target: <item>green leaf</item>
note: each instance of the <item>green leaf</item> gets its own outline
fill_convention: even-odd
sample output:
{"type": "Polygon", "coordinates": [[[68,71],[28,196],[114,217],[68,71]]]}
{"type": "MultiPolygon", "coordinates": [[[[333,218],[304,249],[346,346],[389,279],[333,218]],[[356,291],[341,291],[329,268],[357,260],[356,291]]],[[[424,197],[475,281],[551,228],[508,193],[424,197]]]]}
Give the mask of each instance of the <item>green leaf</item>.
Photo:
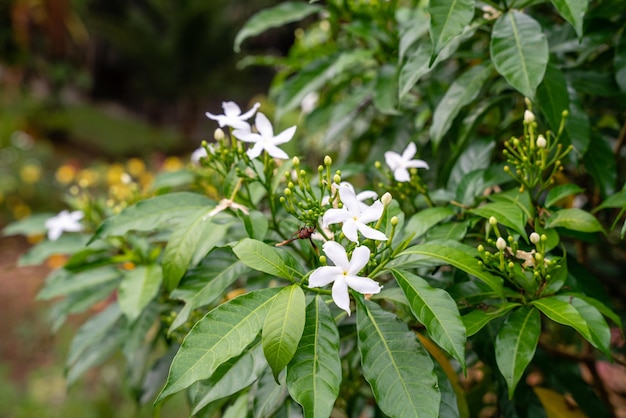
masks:
{"type": "Polygon", "coordinates": [[[200,307],[208,305],[217,300],[224,295],[225,290],[230,286],[243,274],[250,270],[243,263],[232,256],[228,257],[221,252],[213,252],[210,255],[212,261],[205,266],[200,266],[188,273],[183,280],[182,284],[170,294],[170,298],[184,301],[185,305],[177,314],[168,331],[169,334],[189,320],[192,311],[200,307]]]}
{"type": "Polygon", "coordinates": [[[462,316],[462,320],[465,327],[466,327],[467,337],[474,335],[478,332],[491,321],[504,315],[514,308],[520,306],[518,303],[507,303],[497,309],[497,310],[488,311],[480,309],[473,310],[467,314],[462,316]]]}
{"type": "Polygon", "coordinates": [[[287,383],[290,395],[303,407],[305,418],[322,418],[330,416],[336,399],[337,399],[342,378],[341,360],[339,354],[339,348],[340,340],[338,330],[331,313],[323,299],[318,294],[307,306],[305,328],[296,353],[287,367],[287,383]]]}
{"type": "Polygon", "coordinates": [[[591,140],[591,130],[589,116],[580,99],[577,91],[572,88],[568,88],[570,100],[570,110],[565,125],[564,134],[562,137],[564,147],[571,144],[579,156],[585,154],[589,147],[591,140]]]}
{"type": "Polygon", "coordinates": [[[456,160],[448,178],[447,186],[448,190],[455,190],[468,173],[475,172],[480,169],[485,169],[491,165],[492,161],[493,152],[495,148],[495,141],[491,140],[475,140],[468,145],[460,156],[456,160]]]}
{"type": "Polygon", "coordinates": [[[525,190],[521,193],[518,188],[515,188],[510,190],[494,194],[488,196],[489,200],[496,202],[508,202],[513,204],[520,208],[524,212],[526,219],[535,219],[535,209],[534,205],[531,200],[528,190],[525,190]]]}
{"type": "Polygon", "coordinates": [[[425,258],[433,258],[454,266],[479,279],[491,288],[497,295],[503,295],[503,283],[502,279],[493,275],[482,268],[477,261],[478,253],[476,249],[467,245],[459,243],[455,241],[434,241],[410,247],[398,255],[398,257],[407,255],[414,259],[425,258]]]}
{"type": "Polygon", "coordinates": [[[528,238],[525,229],[526,221],[527,223],[526,215],[522,209],[517,204],[506,202],[491,202],[469,211],[485,219],[489,219],[492,216],[496,218],[499,223],[509,228],[520,235],[524,239],[528,242],[528,238]]]}
{"type": "Polygon", "coordinates": [[[590,213],[578,208],[568,208],[566,209],[562,209],[552,215],[546,222],[546,228],[551,228],[560,227],[574,231],[585,232],[599,232],[597,231],[605,232],[599,221],[590,213]]]}
{"type": "Polygon", "coordinates": [[[436,150],[443,137],[450,128],[456,117],[463,107],[475,100],[487,80],[493,71],[493,66],[489,63],[487,64],[480,64],[472,67],[456,79],[450,86],[438,104],[433,114],[433,121],[429,132],[433,145],[436,150]]]}
{"type": "Polygon", "coordinates": [[[553,4],[561,16],[574,27],[579,40],[581,40],[583,36],[583,24],[584,16],[587,10],[589,1],[587,0],[551,0],[553,4]]]}
{"type": "Polygon", "coordinates": [[[118,302],[120,309],[131,323],[138,318],[141,313],[154,297],[158,294],[163,278],[161,266],[157,264],[151,264],[153,265],[139,266],[132,270],[126,271],[118,289],[118,302]]]}
{"type": "Polygon", "coordinates": [[[183,276],[190,266],[195,253],[200,252],[202,256],[206,255],[213,247],[221,243],[231,225],[230,223],[222,224],[213,222],[212,218],[208,217],[210,210],[203,208],[192,214],[188,218],[181,222],[173,232],[165,248],[162,261],[163,269],[163,277],[165,288],[170,292],[175,289],[183,276]]]}
{"type": "Polygon", "coordinates": [[[272,305],[267,314],[262,331],[262,338],[263,352],[272,370],[275,379],[278,384],[278,374],[284,369],[294,356],[305,326],[306,306],[304,293],[300,286],[294,284],[286,287],[275,297],[272,305]]]}
{"type": "Polygon", "coordinates": [[[570,183],[557,186],[550,190],[546,196],[544,206],[548,208],[554,206],[557,202],[566,197],[584,192],[585,190],[574,184],[570,183]]]}
{"type": "Polygon", "coordinates": [[[555,322],[572,327],[576,330],[588,341],[593,345],[594,343],[594,338],[585,319],[581,315],[579,311],[573,305],[569,303],[569,297],[565,301],[559,296],[550,296],[550,297],[538,299],[530,302],[535,306],[549,318],[555,322]]]}
{"type": "Polygon", "coordinates": [[[27,218],[16,221],[9,224],[2,229],[2,236],[23,235],[27,236],[43,234],[47,232],[47,228],[45,226],[45,222],[57,214],[52,213],[38,213],[27,217],[27,218]]]}
{"type": "Polygon", "coordinates": [[[242,262],[251,268],[265,273],[292,280],[296,277],[301,277],[300,267],[294,257],[285,249],[280,249],[256,240],[245,238],[238,243],[233,247],[233,251],[242,262]]]}
{"type": "Polygon", "coordinates": [[[597,310],[612,321],[621,329],[623,328],[622,322],[620,317],[608,307],[597,299],[582,294],[576,293],[564,293],[565,296],[573,296],[582,300],[596,308],[597,310]]]}
{"type": "Polygon", "coordinates": [[[512,399],[516,386],[534,355],[541,331],[541,320],[539,312],[535,308],[528,306],[524,306],[512,312],[499,330],[495,342],[495,350],[496,362],[500,371],[504,377],[508,387],[509,399],[512,399]]]}
{"type": "Polygon", "coordinates": [[[577,310],[581,317],[587,324],[591,337],[589,341],[592,345],[600,350],[609,358],[611,358],[610,344],[611,334],[609,327],[599,310],[585,300],[575,295],[556,295],[554,298],[570,304],[577,310]]]}
{"type": "Polygon", "coordinates": [[[561,123],[563,111],[569,111],[570,107],[570,98],[568,93],[566,80],[564,75],[559,68],[552,64],[548,64],[543,80],[537,89],[537,102],[542,112],[546,117],[550,128],[554,133],[558,132],[561,123]]]}
{"type": "Polygon", "coordinates": [[[308,16],[322,10],[322,7],[301,2],[284,2],[274,7],[262,10],[251,17],[240,30],[235,37],[234,46],[235,52],[240,52],[240,47],[244,40],[262,33],[269,29],[281,26],[304,19],[308,16]]]}
{"type": "Polygon", "coordinates": [[[262,327],[268,311],[279,288],[270,288],[256,291],[240,296],[215,308],[196,323],[184,339],[179,350],[173,360],[166,384],[156,399],[155,404],[159,403],[167,396],[180,391],[201,380],[208,379],[222,363],[241,354],[252,341],[256,338],[262,327]]]}
{"type": "Polygon", "coordinates": [[[475,0],[441,0],[437,1],[429,2],[428,11],[430,15],[430,35],[434,46],[433,48],[432,59],[434,59],[441,49],[456,36],[462,33],[464,28],[469,25],[474,14],[475,0]]]}
{"type": "Polygon", "coordinates": [[[440,394],[432,360],[422,345],[417,343],[415,335],[407,326],[394,315],[385,311],[376,304],[357,296],[357,321],[358,347],[361,354],[363,374],[371,387],[378,406],[388,416],[408,418],[413,417],[438,417],[440,394]]]}
{"type": "Polygon", "coordinates": [[[455,302],[446,291],[432,287],[422,278],[409,272],[398,270],[392,270],[394,277],[406,295],[413,315],[425,326],[432,340],[459,362],[465,371],[465,357],[466,331],[455,302]]]}
{"type": "MultiPolygon", "coordinates": [[[[442,366],[436,361],[434,363],[434,370],[437,376],[438,384],[441,395],[441,398],[438,418],[452,418],[469,417],[469,413],[466,405],[462,405],[466,408],[460,407],[459,397],[458,397],[454,386],[446,374],[446,372],[442,366]],[[460,409],[464,410],[462,415],[460,409]]],[[[456,382],[457,387],[462,391],[462,390],[456,382]]]]}
{"type": "Polygon", "coordinates": [[[516,11],[511,11],[502,15],[496,22],[493,28],[490,46],[490,54],[497,71],[518,91],[532,100],[537,87],[543,79],[549,57],[548,43],[539,23],[526,14],[516,11]]]}
{"type": "Polygon", "coordinates": [[[110,266],[104,266],[91,269],[78,273],[73,273],[64,269],[60,269],[52,272],[47,278],[43,288],[36,297],[40,300],[48,300],[59,296],[63,296],[82,291],[91,289],[102,284],[116,281],[120,279],[121,275],[117,268],[110,266]]]}
{"type": "Polygon", "coordinates": [[[240,212],[236,212],[242,221],[244,225],[246,232],[250,238],[259,240],[263,240],[268,230],[269,223],[267,217],[262,213],[258,211],[250,211],[250,214],[244,214],[240,212]]]}
{"type": "Polygon", "coordinates": [[[591,140],[594,144],[587,151],[583,158],[584,165],[593,178],[596,184],[600,189],[602,196],[609,196],[615,192],[617,179],[617,169],[615,156],[609,142],[609,138],[594,131],[591,140]]]}
{"type": "Polygon", "coordinates": [[[413,241],[425,234],[430,228],[447,218],[452,216],[456,213],[451,209],[447,207],[434,207],[432,208],[427,208],[418,212],[411,217],[402,230],[404,237],[412,237],[413,241]]]}
{"type": "Polygon", "coordinates": [[[626,190],[622,190],[610,196],[605,200],[598,206],[593,210],[594,213],[600,210],[607,208],[626,208],[626,190]]]}
{"type": "Polygon", "coordinates": [[[65,234],[54,241],[45,240],[40,242],[26,252],[18,261],[18,266],[27,266],[43,264],[50,256],[60,254],[74,254],[84,249],[89,239],[87,236],[78,234],[65,234]]]}
{"type": "Polygon", "coordinates": [[[398,63],[404,62],[404,58],[408,50],[417,43],[419,39],[429,30],[429,19],[430,19],[425,7],[415,7],[413,8],[405,8],[397,9],[396,17],[400,38],[398,44],[398,63]]]}
{"type": "Polygon", "coordinates": [[[123,210],[118,214],[105,220],[97,229],[94,235],[88,243],[111,236],[121,236],[132,230],[141,231],[155,230],[165,223],[172,223],[191,215],[199,209],[204,208],[214,203],[211,199],[199,194],[188,192],[177,192],[150,198],[139,202],[123,210]]]}
{"type": "Polygon", "coordinates": [[[398,86],[398,76],[397,69],[395,66],[387,64],[381,67],[378,73],[376,80],[375,93],[373,98],[373,102],[375,106],[381,113],[389,115],[397,115],[401,113],[397,110],[398,100],[397,92],[398,86]]]}
{"type": "Polygon", "coordinates": [[[615,77],[617,84],[622,92],[626,92],[626,31],[622,30],[621,34],[617,42],[615,50],[615,54],[613,63],[615,68],[615,77]]]}

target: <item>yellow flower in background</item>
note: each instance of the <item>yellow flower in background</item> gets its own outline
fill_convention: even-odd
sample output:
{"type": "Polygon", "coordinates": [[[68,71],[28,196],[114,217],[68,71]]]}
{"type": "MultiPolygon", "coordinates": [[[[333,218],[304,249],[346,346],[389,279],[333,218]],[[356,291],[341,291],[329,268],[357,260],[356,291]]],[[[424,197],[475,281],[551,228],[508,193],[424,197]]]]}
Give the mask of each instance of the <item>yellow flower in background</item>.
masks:
{"type": "Polygon", "coordinates": [[[162,169],[165,171],[176,171],[181,169],[185,166],[184,165],[180,158],[179,158],[175,156],[171,156],[166,158],[163,164],[162,169]]]}
{"type": "Polygon", "coordinates": [[[115,163],[108,167],[107,174],[106,172],[106,177],[108,185],[118,184],[122,182],[122,177],[125,172],[124,168],[120,163],[115,163]]]}
{"type": "Polygon", "coordinates": [[[126,165],[128,173],[134,177],[139,177],[145,172],[146,168],[144,161],[138,158],[132,158],[127,161],[126,165]]]}
{"type": "Polygon", "coordinates": [[[28,184],[33,184],[40,180],[42,172],[40,166],[32,163],[27,163],[21,167],[20,172],[20,177],[22,181],[28,184]]]}
{"type": "Polygon", "coordinates": [[[55,174],[55,177],[58,182],[62,184],[68,184],[74,181],[76,177],[76,169],[73,165],[65,164],[58,168],[55,174]]]}
{"type": "Polygon", "coordinates": [[[145,189],[149,187],[153,182],[154,180],[154,175],[149,172],[145,172],[140,175],[138,180],[140,185],[145,189]]]}
{"type": "Polygon", "coordinates": [[[84,169],[79,172],[77,176],[77,182],[80,187],[85,188],[95,185],[99,180],[100,176],[99,173],[92,169],[84,169]]]}

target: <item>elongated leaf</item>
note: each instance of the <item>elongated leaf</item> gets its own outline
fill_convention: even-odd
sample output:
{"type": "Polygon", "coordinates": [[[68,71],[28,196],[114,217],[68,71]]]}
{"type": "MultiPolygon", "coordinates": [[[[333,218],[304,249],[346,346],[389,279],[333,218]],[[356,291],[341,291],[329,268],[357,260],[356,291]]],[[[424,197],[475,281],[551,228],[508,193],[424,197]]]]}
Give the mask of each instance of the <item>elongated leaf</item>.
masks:
{"type": "Polygon", "coordinates": [[[496,22],[493,28],[490,46],[490,54],[497,71],[518,91],[532,100],[535,95],[535,90],[543,79],[549,57],[548,44],[539,23],[529,16],[521,12],[511,11],[502,15],[496,22]]]}
{"type": "Polygon", "coordinates": [[[516,303],[508,303],[494,311],[488,311],[477,309],[470,312],[462,317],[463,324],[465,325],[467,334],[468,337],[475,334],[491,321],[500,317],[508,313],[512,309],[520,305],[516,303]]]}
{"type": "Polygon", "coordinates": [[[440,397],[433,363],[423,346],[417,343],[415,335],[410,331],[406,324],[400,321],[392,314],[385,311],[376,304],[357,296],[357,321],[358,345],[362,360],[363,374],[370,385],[378,405],[384,413],[390,416],[407,418],[416,417],[438,417],[440,397]]]}
{"type": "Polygon", "coordinates": [[[63,254],[74,254],[84,249],[89,239],[89,238],[83,235],[75,234],[65,234],[55,241],[50,241],[48,240],[42,241],[30,249],[18,259],[18,266],[26,266],[42,264],[45,261],[52,255],[63,254]]]}
{"type": "Polygon", "coordinates": [[[585,155],[591,142],[591,131],[589,115],[582,102],[577,91],[569,85],[568,90],[570,101],[570,111],[566,121],[563,139],[564,146],[571,144],[574,148],[578,155],[585,155]]]}
{"type": "Polygon", "coordinates": [[[582,294],[576,293],[565,293],[564,296],[572,296],[582,300],[589,304],[593,306],[603,315],[613,321],[620,329],[624,328],[620,317],[608,307],[597,299],[582,294]]]}
{"type": "Polygon", "coordinates": [[[252,347],[240,357],[224,363],[214,374],[210,379],[197,383],[196,392],[191,401],[193,406],[192,415],[197,414],[200,410],[213,401],[230,396],[243,389],[249,386],[257,380],[267,366],[267,362],[264,356],[260,342],[256,347],[252,347]]]}
{"type": "Polygon", "coordinates": [[[468,145],[463,151],[461,155],[454,161],[449,161],[454,164],[448,177],[447,190],[455,190],[468,173],[475,172],[480,169],[487,169],[492,163],[492,158],[495,147],[495,141],[491,140],[475,140],[468,145]]]}
{"type": "Polygon", "coordinates": [[[456,267],[478,278],[491,288],[497,294],[501,296],[503,292],[502,279],[495,276],[483,269],[478,263],[478,253],[475,248],[453,241],[435,241],[413,246],[408,248],[397,256],[405,256],[406,255],[416,259],[421,258],[434,258],[456,267]]]}
{"type": "Polygon", "coordinates": [[[588,7],[588,0],[551,0],[553,4],[563,18],[573,26],[579,39],[582,39],[583,35],[583,20],[588,7]]]}
{"type": "Polygon", "coordinates": [[[271,288],[255,291],[235,298],[211,311],[195,324],[185,338],[171,365],[166,385],[156,399],[154,403],[159,403],[167,396],[180,391],[198,381],[208,379],[222,363],[241,354],[250,343],[256,338],[262,327],[267,313],[279,288],[271,288]]]}
{"type": "Polygon", "coordinates": [[[47,300],[56,297],[70,294],[90,289],[102,284],[119,280],[121,275],[117,268],[110,266],[104,266],[84,271],[80,273],[72,273],[64,269],[56,270],[47,278],[44,287],[36,297],[41,300],[47,300]]]}
{"type": "Polygon", "coordinates": [[[563,227],[570,230],[584,232],[605,232],[599,221],[590,213],[577,208],[568,208],[566,209],[562,209],[555,213],[547,220],[546,225],[547,228],[563,227]]]}
{"type": "Polygon", "coordinates": [[[243,274],[250,270],[242,262],[230,257],[223,257],[221,253],[213,252],[211,255],[211,263],[205,267],[203,266],[197,268],[184,278],[183,284],[180,286],[170,295],[172,299],[184,300],[185,305],[178,313],[175,319],[172,323],[168,331],[170,333],[186,322],[189,318],[192,311],[198,308],[212,303],[223,296],[225,290],[230,286],[243,274]]]}
{"type": "Polygon", "coordinates": [[[262,272],[291,280],[295,277],[302,276],[301,269],[294,257],[283,248],[277,248],[256,240],[245,238],[233,247],[233,251],[242,262],[251,268],[262,272]]]}
{"type": "Polygon", "coordinates": [[[211,199],[199,194],[187,192],[178,192],[158,196],[141,201],[123,210],[118,214],[105,220],[98,228],[89,243],[99,239],[111,236],[121,236],[132,230],[141,231],[147,231],[155,229],[165,223],[174,222],[214,203],[211,199]]]}
{"type": "Polygon", "coordinates": [[[432,59],[434,59],[441,49],[452,39],[456,36],[462,33],[464,28],[470,23],[474,14],[475,0],[441,0],[437,1],[433,1],[429,3],[428,11],[430,15],[430,34],[434,45],[433,50],[432,59]]]}
{"type": "Polygon", "coordinates": [[[550,296],[550,297],[538,299],[530,302],[535,306],[549,318],[555,322],[572,327],[576,330],[588,341],[593,344],[594,339],[587,323],[575,307],[569,303],[556,296],[550,296]]]}
{"type": "Polygon", "coordinates": [[[235,52],[240,52],[240,47],[244,40],[257,35],[269,29],[281,26],[304,19],[306,17],[323,9],[319,6],[300,2],[283,2],[274,7],[262,10],[251,17],[240,30],[235,37],[234,46],[235,52]]]}
{"type": "Polygon", "coordinates": [[[527,220],[535,218],[535,209],[534,205],[531,200],[528,190],[523,190],[525,191],[521,192],[516,188],[510,190],[494,194],[489,195],[489,200],[496,202],[506,202],[511,203],[520,208],[523,212],[527,220]]]}
{"type": "Polygon", "coordinates": [[[610,196],[606,199],[598,206],[593,210],[594,213],[600,210],[607,208],[626,208],[626,190],[622,190],[610,196]]]}
{"type": "Polygon", "coordinates": [[[611,357],[609,345],[611,336],[609,327],[602,315],[594,306],[583,299],[576,296],[566,295],[558,295],[553,297],[570,304],[575,308],[583,319],[587,324],[592,340],[589,341],[592,345],[602,351],[607,357],[611,357]]]}
{"type": "Polygon", "coordinates": [[[546,117],[550,128],[553,132],[557,133],[563,117],[562,112],[570,109],[570,100],[565,77],[559,68],[552,64],[549,64],[546,69],[545,75],[543,80],[537,89],[537,102],[542,112],[546,117]]]}
{"type": "Polygon", "coordinates": [[[406,224],[402,231],[405,237],[412,237],[413,240],[418,238],[425,234],[430,228],[447,218],[453,216],[455,212],[451,209],[446,207],[435,207],[433,208],[428,208],[421,211],[412,216],[406,224]]]}
{"type": "Polygon", "coordinates": [[[284,369],[294,356],[304,329],[306,316],[305,297],[301,287],[297,285],[291,285],[283,289],[275,298],[265,320],[262,331],[262,338],[263,352],[272,370],[275,379],[278,384],[278,374],[284,369]]]}
{"type": "Polygon", "coordinates": [[[459,361],[465,371],[465,353],[466,331],[455,302],[446,291],[432,287],[422,278],[409,272],[400,270],[391,270],[394,276],[407,297],[411,311],[414,315],[426,328],[431,338],[445,351],[459,361]]]}
{"type": "Polygon", "coordinates": [[[501,327],[496,337],[495,346],[496,361],[499,369],[507,382],[509,398],[512,399],[516,386],[534,355],[541,331],[541,323],[539,311],[534,308],[529,306],[525,306],[513,311],[501,327]]]}
{"type": "Polygon", "coordinates": [[[495,202],[489,203],[469,211],[488,220],[491,216],[495,217],[499,223],[511,229],[519,234],[523,239],[527,240],[527,235],[525,231],[526,220],[526,215],[522,209],[516,204],[507,202],[495,202]]]}
{"type": "Polygon", "coordinates": [[[121,310],[131,323],[138,318],[143,310],[158,293],[163,279],[161,268],[158,264],[151,264],[153,265],[139,266],[132,270],[125,272],[118,291],[118,302],[121,310]]]}
{"type": "Polygon", "coordinates": [[[607,197],[615,192],[617,179],[617,169],[615,156],[609,142],[609,138],[597,132],[592,132],[592,138],[593,146],[589,147],[583,158],[584,166],[592,176],[596,185],[600,188],[603,197],[607,197]]]}
{"type": "Polygon", "coordinates": [[[341,361],[339,355],[339,334],[331,312],[320,296],[316,296],[307,306],[305,328],[296,353],[287,367],[287,383],[290,395],[303,407],[305,418],[324,418],[330,416],[336,399],[338,395],[342,377],[341,361]]]}
{"type": "Polygon", "coordinates": [[[20,220],[11,223],[5,226],[1,231],[1,235],[5,236],[18,235],[23,235],[27,236],[45,234],[47,230],[45,226],[45,222],[56,215],[55,213],[37,213],[20,220]]]}
{"type": "Polygon", "coordinates": [[[163,278],[165,287],[169,292],[176,288],[179,282],[189,267],[195,254],[200,248],[203,256],[222,241],[231,224],[219,224],[212,221],[212,219],[207,217],[210,210],[203,208],[192,214],[185,220],[181,222],[172,234],[165,248],[162,261],[163,269],[163,278]]]}
{"type": "Polygon", "coordinates": [[[373,98],[373,102],[376,107],[381,113],[391,115],[396,115],[401,113],[397,110],[398,98],[397,94],[398,82],[398,75],[396,67],[388,64],[383,66],[379,71],[376,81],[375,94],[373,98]]]}
{"type": "Polygon", "coordinates": [[[550,190],[546,196],[545,203],[544,202],[545,207],[549,207],[553,206],[560,200],[566,197],[584,192],[584,190],[578,186],[570,183],[557,186],[550,190]]]}
{"type": "Polygon", "coordinates": [[[456,79],[450,86],[438,104],[433,115],[433,121],[429,132],[433,145],[437,148],[443,137],[450,128],[456,117],[463,107],[475,100],[493,70],[493,66],[490,63],[477,65],[471,68],[456,79]]]}

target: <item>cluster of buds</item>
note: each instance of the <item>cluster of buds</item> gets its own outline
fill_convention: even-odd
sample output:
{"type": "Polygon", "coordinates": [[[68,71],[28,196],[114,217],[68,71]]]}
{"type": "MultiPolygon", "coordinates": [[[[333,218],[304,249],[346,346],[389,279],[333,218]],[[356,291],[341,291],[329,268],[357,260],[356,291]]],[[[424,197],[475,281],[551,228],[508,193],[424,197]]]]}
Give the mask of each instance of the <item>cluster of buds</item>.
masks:
{"type": "MultiPolygon", "coordinates": [[[[317,226],[318,220],[323,214],[324,210],[321,204],[325,187],[324,186],[330,182],[324,177],[330,177],[330,167],[332,163],[332,159],[328,155],[324,159],[324,165],[318,167],[320,191],[319,196],[315,194],[311,185],[311,180],[306,170],[301,169],[299,157],[292,157],[293,170],[289,171],[285,171],[284,176],[287,184],[279,200],[289,214],[295,217],[303,224],[309,226],[317,226]]],[[[340,176],[340,172],[334,176],[340,176]]]]}
{"type": "Polygon", "coordinates": [[[554,183],[554,176],[563,169],[562,159],[573,149],[571,145],[565,148],[557,141],[563,131],[568,112],[563,110],[560,126],[556,135],[549,131],[545,135],[537,133],[537,123],[528,100],[527,103],[528,108],[524,113],[524,134],[522,138],[513,138],[504,142],[505,148],[503,152],[509,165],[504,166],[504,170],[514,178],[520,185],[520,192],[527,190],[534,191],[538,194],[549,187],[554,183]]]}

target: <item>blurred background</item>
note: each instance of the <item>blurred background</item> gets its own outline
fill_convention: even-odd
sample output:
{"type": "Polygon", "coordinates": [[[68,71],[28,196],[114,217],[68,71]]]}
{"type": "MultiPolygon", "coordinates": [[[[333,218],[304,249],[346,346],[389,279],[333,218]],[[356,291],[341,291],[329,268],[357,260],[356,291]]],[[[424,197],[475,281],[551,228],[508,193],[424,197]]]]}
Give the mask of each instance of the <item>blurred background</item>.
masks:
{"type": "MultiPolygon", "coordinates": [[[[109,189],[112,193],[123,193],[122,174],[126,171],[148,185],[156,172],[175,170],[188,163],[188,155],[204,139],[211,138],[215,125],[205,117],[204,112],[221,113],[221,101],[234,99],[242,108],[252,101],[262,100],[274,74],[266,67],[244,67],[240,60],[251,54],[283,55],[293,40],[293,26],[274,30],[247,41],[241,54],[233,53],[233,40],[240,27],[254,12],[280,2],[276,0],[0,0],[0,227],[35,213],[56,212],[63,208],[63,198],[72,187],[109,189]]],[[[66,392],[62,367],[73,330],[66,328],[53,336],[46,320],[46,306],[34,300],[42,280],[56,262],[52,257],[46,266],[18,267],[17,260],[30,244],[21,237],[0,237],[0,417],[97,417],[152,416],[151,408],[137,409],[129,392],[120,383],[119,368],[105,366],[66,392]]],[[[187,416],[184,404],[165,405],[162,416],[187,416]]]]}

